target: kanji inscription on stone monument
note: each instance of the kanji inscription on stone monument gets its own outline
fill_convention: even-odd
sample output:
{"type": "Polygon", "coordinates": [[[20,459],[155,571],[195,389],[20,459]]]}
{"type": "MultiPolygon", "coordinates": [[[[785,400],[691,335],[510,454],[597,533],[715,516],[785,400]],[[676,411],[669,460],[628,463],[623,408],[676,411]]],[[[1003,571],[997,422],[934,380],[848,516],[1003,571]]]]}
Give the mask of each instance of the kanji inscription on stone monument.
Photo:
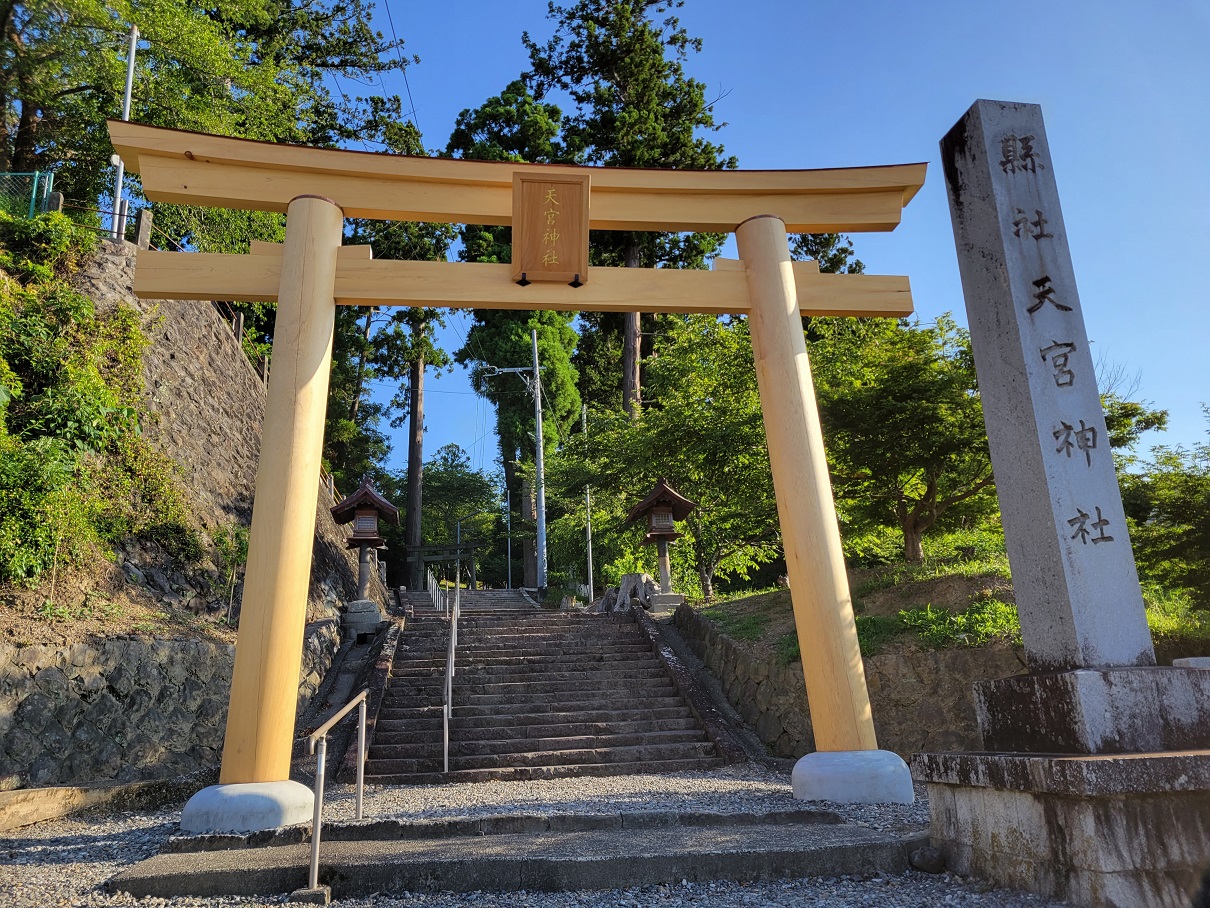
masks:
{"type": "Polygon", "coordinates": [[[589,175],[529,174],[516,173],[513,182],[513,227],[512,244],[513,280],[526,283],[542,281],[582,284],[588,281],[588,237],[590,185],[589,175]]]}
{"type": "Polygon", "coordinates": [[[978,101],[942,140],[942,156],[979,382],[1023,636],[1031,668],[1042,670],[1154,664],[1154,657],[1102,411],[1041,112],[1037,105],[978,101]]]}

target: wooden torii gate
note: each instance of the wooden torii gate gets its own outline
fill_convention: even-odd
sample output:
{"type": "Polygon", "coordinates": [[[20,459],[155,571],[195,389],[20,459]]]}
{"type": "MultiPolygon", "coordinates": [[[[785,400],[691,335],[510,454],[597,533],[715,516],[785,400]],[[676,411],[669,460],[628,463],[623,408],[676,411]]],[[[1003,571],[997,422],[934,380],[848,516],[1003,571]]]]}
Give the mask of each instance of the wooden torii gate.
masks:
{"type": "MultiPolygon", "coordinates": [[[[256,243],[250,255],[228,255],[142,251],[133,289],[140,298],[276,301],[278,308],[239,634],[219,786],[288,780],[336,305],[724,313],[745,314],[749,323],[816,747],[823,753],[873,751],[877,748],[801,320],[801,315],[904,316],[912,311],[906,277],[819,274],[815,262],[791,262],[786,232],[891,231],[924,180],[925,164],[815,170],[703,172],[488,163],[289,146],[169,130],[110,120],[112,143],[151,201],[288,213],[284,246],[256,243]],[[593,268],[573,283],[516,282],[513,265],[371,260],[368,249],[342,246],[345,217],[503,225],[514,224],[514,178],[584,182],[587,227],[606,230],[735,232],[741,259],[715,262],[715,270],[593,268]]],[[[827,796],[845,800],[842,787],[827,796]]]]}

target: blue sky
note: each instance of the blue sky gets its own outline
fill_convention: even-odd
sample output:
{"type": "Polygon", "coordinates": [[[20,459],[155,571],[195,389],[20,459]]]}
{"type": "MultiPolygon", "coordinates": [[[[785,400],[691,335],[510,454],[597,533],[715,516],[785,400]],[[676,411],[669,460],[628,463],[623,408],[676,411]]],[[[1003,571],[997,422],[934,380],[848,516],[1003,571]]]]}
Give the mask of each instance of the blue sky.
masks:
{"type": "MultiPolygon", "coordinates": [[[[1042,104],[1093,355],[1140,380],[1138,395],[1171,412],[1170,431],[1145,437],[1141,452],[1153,443],[1184,444],[1207,440],[1201,402],[1210,402],[1210,292],[1198,274],[1210,255],[1210,7],[1204,0],[1170,0],[1162,5],[1121,2],[847,2],[690,0],[679,14],[689,33],[704,39],[703,52],[691,58],[686,69],[720,99],[716,117],[729,124],[716,136],[745,168],[803,168],[929,162],[928,180],[892,234],[854,234],[855,247],[868,272],[910,276],[919,316],[927,321],[948,310],[965,324],[964,305],[938,153],[938,141],[978,97],[1042,104]]],[[[519,38],[523,29],[542,40],[550,34],[545,0],[419,2],[391,0],[390,14],[408,52],[422,59],[407,72],[417,119],[428,147],[443,147],[458,113],[497,93],[528,64],[519,38]]],[[[492,407],[472,394],[461,368],[428,381],[426,455],[452,441],[468,449],[476,466],[492,467],[496,452],[492,407]]],[[[452,351],[461,345],[470,317],[453,313],[441,340],[452,351]]],[[[399,432],[391,466],[403,466],[407,445],[399,432]]],[[[391,33],[381,0],[374,22],[391,33]]],[[[387,88],[404,92],[402,78],[387,88]]]]}

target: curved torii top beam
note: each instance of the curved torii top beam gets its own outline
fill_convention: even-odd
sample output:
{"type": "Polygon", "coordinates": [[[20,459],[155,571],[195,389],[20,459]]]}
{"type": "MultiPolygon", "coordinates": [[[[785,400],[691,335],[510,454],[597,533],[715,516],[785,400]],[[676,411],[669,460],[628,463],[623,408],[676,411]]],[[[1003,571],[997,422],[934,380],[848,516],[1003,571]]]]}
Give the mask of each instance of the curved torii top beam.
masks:
{"type": "Polygon", "coordinates": [[[591,229],[730,232],[752,215],[773,214],[783,219],[789,232],[845,232],[893,230],[900,221],[901,211],[923,184],[926,164],[807,170],[689,171],[481,162],[307,147],[230,138],[109,120],[110,137],[129,170],[141,174],[144,193],[150,200],[205,206],[285,212],[292,198],[312,194],[330,198],[348,217],[500,225],[512,223],[512,174],[523,171],[591,173],[591,229]]]}

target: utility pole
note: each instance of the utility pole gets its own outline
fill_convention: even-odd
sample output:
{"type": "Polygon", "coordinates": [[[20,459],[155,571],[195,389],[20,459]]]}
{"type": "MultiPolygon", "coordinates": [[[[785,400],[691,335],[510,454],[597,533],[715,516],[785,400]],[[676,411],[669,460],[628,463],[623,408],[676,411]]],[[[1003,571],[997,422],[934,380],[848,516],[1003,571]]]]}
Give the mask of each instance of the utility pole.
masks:
{"type": "MultiPolygon", "coordinates": [[[[590,605],[593,600],[593,592],[594,588],[593,579],[592,527],[591,516],[591,492],[590,485],[586,484],[585,489],[586,511],[587,574],[588,598],[590,605]]],[[[582,403],[582,431],[587,438],[587,405],[582,403]]]]}
{"type": "MultiPolygon", "coordinates": [[[[111,221],[111,237],[116,240],[124,236],[125,220],[122,204],[122,194],[124,178],[124,162],[116,153],[113,157],[116,168],[116,175],[114,197],[114,210],[111,221]]],[[[122,114],[122,121],[129,121],[136,50],[139,32],[137,25],[132,25],[130,31],[126,78],[122,114]]]]}
{"type": "Polygon", "coordinates": [[[539,590],[545,590],[547,583],[547,559],[543,436],[542,421],[542,395],[536,329],[531,329],[532,351],[533,355],[532,376],[526,378],[527,367],[514,367],[508,368],[489,366],[484,367],[484,375],[511,373],[519,374],[534,398],[535,406],[535,450],[537,515],[536,519],[537,583],[539,590]]]}

